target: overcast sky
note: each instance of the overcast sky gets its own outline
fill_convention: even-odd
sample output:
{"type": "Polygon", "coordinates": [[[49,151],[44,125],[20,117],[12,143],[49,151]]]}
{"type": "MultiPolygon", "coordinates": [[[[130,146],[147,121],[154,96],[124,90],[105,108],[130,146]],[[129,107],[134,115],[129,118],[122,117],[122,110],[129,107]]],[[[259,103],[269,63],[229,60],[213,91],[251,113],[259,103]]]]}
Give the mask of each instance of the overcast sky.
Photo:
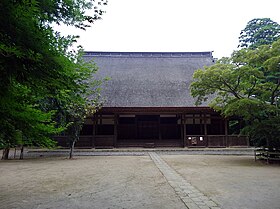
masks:
{"type": "Polygon", "coordinates": [[[85,31],[67,30],[63,29],[65,33],[80,35],[79,44],[83,46],[86,51],[139,51],[144,52],[159,51],[178,52],[213,51],[214,58],[220,58],[224,56],[229,56],[237,47],[239,34],[241,30],[245,28],[247,22],[255,18],[261,18],[266,17],[270,18],[274,21],[280,23],[280,0],[175,0],[108,0],[108,4],[105,8],[106,12],[103,16],[103,20],[98,21],[90,28],[85,31]]]}

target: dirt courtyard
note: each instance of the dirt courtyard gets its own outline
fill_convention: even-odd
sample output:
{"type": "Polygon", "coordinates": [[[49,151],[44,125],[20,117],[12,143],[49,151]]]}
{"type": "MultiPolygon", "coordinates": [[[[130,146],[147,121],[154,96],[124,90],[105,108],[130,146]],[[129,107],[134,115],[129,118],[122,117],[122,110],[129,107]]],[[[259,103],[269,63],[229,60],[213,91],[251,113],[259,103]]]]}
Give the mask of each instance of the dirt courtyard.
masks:
{"type": "MultiPolygon", "coordinates": [[[[69,160],[64,157],[52,157],[32,159],[0,161],[0,208],[4,209],[17,208],[74,208],[118,209],[127,208],[164,208],[169,209],[186,208],[184,204],[155,165],[149,156],[94,156],[84,157],[78,156],[73,160],[69,160]]],[[[185,179],[203,193],[220,205],[221,208],[230,209],[262,209],[266,208],[275,209],[280,209],[280,166],[276,164],[268,165],[259,161],[255,162],[252,156],[192,155],[159,155],[165,162],[185,179]]]]}

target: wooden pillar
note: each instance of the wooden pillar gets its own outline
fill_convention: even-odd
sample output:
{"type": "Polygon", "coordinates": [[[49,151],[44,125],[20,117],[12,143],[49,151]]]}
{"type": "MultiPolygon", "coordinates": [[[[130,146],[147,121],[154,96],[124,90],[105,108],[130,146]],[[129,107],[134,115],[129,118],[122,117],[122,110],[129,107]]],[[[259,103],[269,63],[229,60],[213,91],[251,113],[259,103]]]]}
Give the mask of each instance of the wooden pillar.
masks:
{"type": "Polygon", "coordinates": [[[162,140],[161,127],[160,118],[160,114],[158,117],[158,127],[159,131],[158,129],[159,134],[158,132],[159,136],[158,134],[159,140],[160,142],[162,140]]]}
{"type": "Polygon", "coordinates": [[[224,119],[224,123],[225,133],[225,142],[226,140],[225,144],[226,142],[226,147],[229,147],[228,140],[228,120],[226,119],[224,119]]]}
{"type": "Polygon", "coordinates": [[[92,118],[93,124],[92,138],[91,145],[93,149],[95,146],[95,131],[97,122],[96,121],[96,114],[94,114],[92,118]]]}
{"type": "Polygon", "coordinates": [[[135,125],[136,131],[135,129],[136,133],[135,136],[136,134],[136,139],[139,139],[138,128],[138,118],[136,114],[135,115],[135,125]]]}
{"type": "Polygon", "coordinates": [[[206,147],[208,147],[208,143],[207,130],[207,119],[206,114],[203,114],[203,118],[202,122],[203,120],[204,130],[204,138],[206,141],[206,147]]]}
{"type": "Polygon", "coordinates": [[[179,114],[179,119],[180,123],[179,126],[180,124],[180,129],[181,143],[182,146],[185,147],[184,142],[183,138],[184,140],[183,126],[182,121],[183,123],[183,118],[182,114],[179,114]]]}
{"type": "Polygon", "coordinates": [[[118,114],[115,113],[114,116],[114,147],[117,147],[117,143],[118,133],[117,134],[118,130],[117,132],[118,128],[118,114]]]}
{"type": "Polygon", "coordinates": [[[182,114],[181,118],[181,122],[182,130],[181,128],[182,132],[183,143],[183,147],[187,146],[186,145],[186,129],[185,120],[185,116],[186,115],[182,114]]]}

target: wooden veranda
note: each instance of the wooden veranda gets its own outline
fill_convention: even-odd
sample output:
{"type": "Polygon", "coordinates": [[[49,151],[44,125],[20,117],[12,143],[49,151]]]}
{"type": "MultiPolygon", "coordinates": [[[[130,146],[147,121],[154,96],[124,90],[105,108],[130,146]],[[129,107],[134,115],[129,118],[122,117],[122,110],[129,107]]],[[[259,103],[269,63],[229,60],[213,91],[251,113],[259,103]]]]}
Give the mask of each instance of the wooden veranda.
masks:
{"type": "MultiPolygon", "coordinates": [[[[79,140],[75,147],[100,148],[127,147],[222,147],[249,146],[248,138],[244,136],[233,135],[229,133],[228,126],[228,120],[224,119],[210,108],[105,108],[93,116],[88,118],[84,126],[79,140]]],[[[58,145],[63,147],[67,146],[67,136],[57,136],[58,145]]]]}

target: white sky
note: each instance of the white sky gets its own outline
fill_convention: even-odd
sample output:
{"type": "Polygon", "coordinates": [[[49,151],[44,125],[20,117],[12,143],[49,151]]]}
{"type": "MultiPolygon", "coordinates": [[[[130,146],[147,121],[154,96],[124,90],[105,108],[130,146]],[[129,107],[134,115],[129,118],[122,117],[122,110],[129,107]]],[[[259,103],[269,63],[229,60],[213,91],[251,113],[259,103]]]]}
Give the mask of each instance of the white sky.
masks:
{"type": "Polygon", "coordinates": [[[69,29],[63,29],[63,33],[81,35],[78,44],[83,46],[86,51],[118,51],[122,52],[127,51],[139,51],[143,52],[160,51],[176,52],[214,51],[213,55],[217,58],[230,55],[237,47],[239,34],[241,30],[245,28],[247,22],[255,18],[261,18],[265,17],[270,18],[280,24],[280,0],[175,0],[108,0],[108,4],[105,8],[106,12],[103,16],[103,19],[98,21],[90,28],[85,31],[69,29]]]}

